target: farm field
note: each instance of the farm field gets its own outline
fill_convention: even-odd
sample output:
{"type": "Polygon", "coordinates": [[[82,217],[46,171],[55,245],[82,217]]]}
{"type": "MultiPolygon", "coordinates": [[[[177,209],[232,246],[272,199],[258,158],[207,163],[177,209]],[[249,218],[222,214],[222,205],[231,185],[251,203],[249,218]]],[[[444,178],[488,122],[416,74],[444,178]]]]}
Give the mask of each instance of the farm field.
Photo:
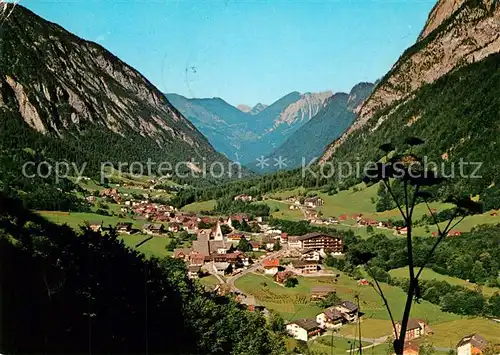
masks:
{"type": "MultiPolygon", "coordinates": [[[[369,338],[378,338],[392,334],[392,325],[390,320],[385,320],[372,318],[368,318],[364,316],[362,319],[361,325],[362,337],[369,338]]],[[[339,333],[345,336],[358,336],[358,324],[348,324],[342,327],[341,326],[339,333]]]]}
{"type": "MultiPolygon", "coordinates": [[[[369,286],[359,286],[355,280],[340,272],[341,276],[335,284],[333,277],[309,278],[299,277],[299,284],[294,288],[286,288],[273,282],[271,277],[255,274],[248,274],[236,281],[236,286],[243,291],[252,295],[265,306],[278,312],[287,320],[314,317],[323,310],[310,301],[310,292],[312,286],[329,284],[335,287],[337,293],[342,299],[354,301],[355,294],[359,294],[360,300],[360,307],[366,318],[371,318],[383,320],[390,320],[387,312],[379,295],[369,286]]],[[[442,312],[439,307],[423,300],[420,304],[414,304],[412,311],[412,317],[424,319],[432,325],[443,322],[459,319],[458,315],[442,312]]],[[[385,284],[381,285],[395,315],[401,315],[403,312],[406,294],[401,289],[385,284]]]]}
{"type": "Polygon", "coordinates": [[[500,323],[495,323],[494,321],[482,318],[475,318],[469,319],[465,318],[445,323],[433,325],[432,327],[434,334],[425,337],[421,340],[436,346],[441,347],[449,347],[454,348],[458,342],[463,336],[475,333],[479,334],[486,338],[489,342],[496,343],[500,343],[500,323]]]}
{"type": "MultiPolygon", "coordinates": [[[[363,237],[368,237],[367,231],[362,228],[354,227],[355,221],[350,217],[354,214],[363,214],[363,218],[384,221],[391,219],[401,219],[400,213],[397,209],[381,212],[376,212],[376,205],[371,201],[377,198],[378,185],[373,185],[368,187],[364,184],[359,184],[347,190],[341,191],[334,195],[330,195],[317,191],[310,191],[315,193],[324,200],[324,205],[316,210],[321,211],[325,217],[338,217],[344,214],[349,216],[348,220],[343,222],[343,224],[335,227],[341,229],[351,229],[357,234],[363,237]],[[346,226],[353,225],[353,227],[346,226]]],[[[477,225],[486,224],[500,224],[500,216],[491,216],[489,212],[479,215],[469,216],[457,226],[454,230],[465,232],[469,231],[477,225]]],[[[304,189],[296,189],[292,190],[287,190],[277,193],[270,194],[270,198],[278,198],[285,199],[291,196],[295,196],[300,192],[304,192],[304,189]]],[[[437,231],[437,227],[430,225],[428,233],[424,226],[414,228],[414,234],[417,236],[429,236],[432,232],[437,231]]],[[[415,207],[414,215],[414,219],[418,220],[424,215],[429,213],[425,204],[420,204],[415,207]]],[[[452,204],[433,202],[428,205],[439,212],[446,209],[453,208],[452,204]]],[[[291,216],[285,213],[281,216],[274,216],[279,218],[296,220],[296,215],[291,216]]],[[[393,231],[385,231],[381,229],[375,229],[375,233],[381,233],[391,236],[393,231]]],[[[441,228],[446,226],[447,222],[440,223],[441,228]]]]}
{"type": "MultiPolygon", "coordinates": [[[[464,286],[470,289],[476,289],[477,285],[455,277],[441,274],[438,273],[429,268],[425,268],[420,277],[420,279],[425,280],[430,280],[445,281],[452,285],[464,286]]],[[[403,278],[408,278],[408,270],[407,266],[402,268],[394,269],[389,271],[390,277],[403,278]]],[[[492,296],[496,292],[500,292],[500,288],[496,288],[484,286],[481,286],[483,294],[487,296],[492,296]]]]}
{"type": "Polygon", "coordinates": [[[202,211],[207,211],[211,210],[215,207],[216,201],[214,200],[207,200],[209,201],[197,202],[187,205],[182,208],[182,211],[187,212],[191,212],[198,213],[202,211]]]}

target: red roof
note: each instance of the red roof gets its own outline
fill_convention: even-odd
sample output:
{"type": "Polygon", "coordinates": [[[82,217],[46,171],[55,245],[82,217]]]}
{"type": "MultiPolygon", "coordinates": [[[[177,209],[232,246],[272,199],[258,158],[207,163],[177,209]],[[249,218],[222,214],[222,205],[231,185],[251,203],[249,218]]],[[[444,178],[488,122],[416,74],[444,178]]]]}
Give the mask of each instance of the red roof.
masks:
{"type": "Polygon", "coordinates": [[[242,220],[248,220],[248,218],[246,214],[237,214],[239,215],[234,215],[230,217],[232,221],[233,220],[238,220],[240,223],[244,221],[242,220]]]}
{"type": "Polygon", "coordinates": [[[278,259],[266,259],[265,261],[264,259],[263,265],[266,269],[268,266],[269,268],[278,267],[280,264],[280,260],[278,259]]]}

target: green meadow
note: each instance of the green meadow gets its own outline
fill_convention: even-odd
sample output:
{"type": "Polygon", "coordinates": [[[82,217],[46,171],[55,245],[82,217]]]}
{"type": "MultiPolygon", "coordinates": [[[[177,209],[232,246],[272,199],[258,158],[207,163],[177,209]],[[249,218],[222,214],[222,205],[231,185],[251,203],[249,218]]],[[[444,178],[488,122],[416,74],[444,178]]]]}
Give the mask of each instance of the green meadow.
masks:
{"type": "MultiPolygon", "coordinates": [[[[366,319],[370,318],[387,321],[390,319],[380,297],[371,286],[359,286],[356,280],[340,272],[341,275],[336,283],[333,277],[298,277],[299,283],[295,288],[286,288],[273,282],[272,278],[257,274],[247,274],[236,281],[236,286],[243,291],[252,295],[265,306],[278,312],[287,320],[315,317],[321,310],[310,298],[311,286],[331,285],[342,299],[354,301],[357,294],[360,299],[360,307],[366,319]]],[[[424,301],[418,304],[414,304],[412,311],[412,317],[424,319],[431,324],[436,324],[461,318],[457,315],[440,311],[439,307],[428,302],[424,301]]],[[[402,315],[406,298],[406,294],[399,288],[382,283],[382,288],[391,305],[392,311],[397,317],[402,315]]],[[[386,332],[391,332],[389,326],[386,332]]]]}

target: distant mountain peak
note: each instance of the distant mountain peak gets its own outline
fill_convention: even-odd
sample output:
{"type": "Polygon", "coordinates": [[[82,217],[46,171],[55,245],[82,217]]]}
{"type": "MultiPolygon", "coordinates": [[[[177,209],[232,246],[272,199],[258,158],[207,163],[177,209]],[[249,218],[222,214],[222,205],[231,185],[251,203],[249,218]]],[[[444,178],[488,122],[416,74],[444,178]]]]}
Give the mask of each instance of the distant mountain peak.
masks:
{"type": "Polygon", "coordinates": [[[250,112],[253,109],[249,106],[244,104],[241,104],[237,106],[238,109],[243,112],[246,113],[250,112]]]}
{"type": "Polygon", "coordinates": [[[249,112],[251,115],[255,115],[266,109],[269,106],[261,103],[257,103],[249,112]]]}

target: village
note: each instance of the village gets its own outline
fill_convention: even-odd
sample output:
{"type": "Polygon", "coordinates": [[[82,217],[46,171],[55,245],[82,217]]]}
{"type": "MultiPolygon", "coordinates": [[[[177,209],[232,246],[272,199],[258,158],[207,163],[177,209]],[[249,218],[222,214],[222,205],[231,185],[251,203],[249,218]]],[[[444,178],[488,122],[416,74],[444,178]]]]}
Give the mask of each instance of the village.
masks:
{"type": "MultiPolygon", "coordinates": [[[[141,229],[134,229],[132,222],[118,222],[114,228],[121,235],[141,234],[147,236],[144,242],[153,238],[168,238],[175,234],[183,233],[189,236],[186,243],[173,249],[171,256],[185,262],[188,277],[194,280],[202,280],[207,277],[215,278],[217,284],[204,287],[223,295],[231,295],[244,307],[251,311],[259,311],[268,316],[272,310],[262,306],[256,298],[237,287],[236,281],[245,275],[256,274],[271,278],[274,283],[283,287],[294,287],[298,277],[321,277],[337,280],[341,275],[322,263],[328,255],[342,259],[345,245],[343,238],[333,233],[318,232],[292,236],[267,224],[267,217],[256,217],[241,213],[224,216],[209,216],[192,212],[180,211],[166,204],[151,202],[146,196],[142,199],[133,199],[120,193],[115,189],[106,189],[100,192],[100,196],[119,204],[121,212],[145,221],[141,229]],[[245,231],[240,230],[242,225],[246,226],[245,231]]],[[[331,304],[313,317],[296,319],[286,322],[286,331],[295,340],[308,343],[329,332],[337,333],[342,327],[363,322],[363,313],[356,298],[340,299],[336,294],[335,284],[310,287],[310,302],[334,300],[331,304]]],[[[301,199],[292,197],[287,200],[290,209],[300,209],[310,223],[320,225],[340,224],[351,219],[360,227],[391,229],[397,234],[406,234],[405,228],[395,227],[388,223],[363,218],[361,214],[325,218],[315,209],[325,202],[317,196],[301,199]]],[[[419,355],[419,339],[434,332],[424,319],[410,319],[406,337],[404,355],[419,355]]],[[[458,355],[479,354],[489,342],[478,333],[463,336],[455,349],[458,355]]],[[[88,226],[96,232],[106,228],[101,221],[89,221],[88,226]]],[[[396,334],[388,335],[372,340],[372,346],[384,343],[396,334]]],[[[251,203],[254,199],[251,195],[237,195],[233,199],[251,203]]],[[[358,279],[359,287],[370,287],[371,283],[368,279],[358,279]]],[[[400,324],[396,322],[396,332],[400,331],[400,324]]],[[[94,203],[95,198],[88,201],[94,203]]],[[[458,231],[451,235],[459,235],[458,231]]]]}

